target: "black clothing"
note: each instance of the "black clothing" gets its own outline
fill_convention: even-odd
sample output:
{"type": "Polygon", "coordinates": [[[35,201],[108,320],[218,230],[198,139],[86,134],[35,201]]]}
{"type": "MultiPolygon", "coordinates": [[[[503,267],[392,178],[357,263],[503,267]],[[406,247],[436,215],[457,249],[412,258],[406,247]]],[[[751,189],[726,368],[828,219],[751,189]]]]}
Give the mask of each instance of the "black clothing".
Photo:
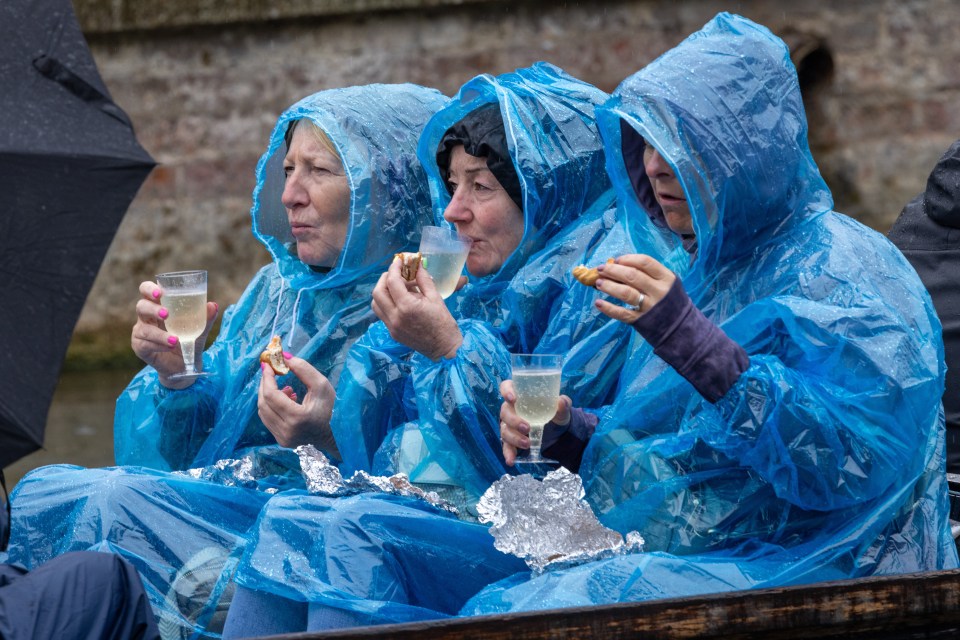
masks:
{"type": "Polygon", "coordinates": [[[158,627],[138,573],[129,563],[114,554],[85,551],[71,553],[60,556],[29,572],[17,565],[0,564],[0,638],[7,640],[79,640],[83,639],[124,640],[159,640],[158,627]]]}
{"type": "Polygon", "coordinates": [[[960,473],[960,139],[943,155],[928,178],[926,190],[906,205],[888,234],[889,239],[902,251],[917,272],[930,294],[942,325],[947,368],[945,392],[943,398],[947,427],[947,470],[951,473],[960,473]]]}

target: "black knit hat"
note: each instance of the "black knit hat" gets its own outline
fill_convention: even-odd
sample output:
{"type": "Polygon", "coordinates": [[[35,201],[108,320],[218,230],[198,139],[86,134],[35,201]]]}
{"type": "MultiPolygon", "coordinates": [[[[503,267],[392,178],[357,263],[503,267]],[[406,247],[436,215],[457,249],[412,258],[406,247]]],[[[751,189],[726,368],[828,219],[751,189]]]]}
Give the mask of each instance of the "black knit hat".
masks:
{"type": "Polygon", "coordinates": [[[486,165],[513,201],[523,211],[523,199],[521,185],[513,165],[506,139],[504,124],[497,104],[489,104],[473,111],[447,130],[441,139],[436,154],[436,160],[441,176],[448,187],[450,156],[453,148],[459,145],[463,145],[465,152],[472,156],[486,159],[486,165]]]}

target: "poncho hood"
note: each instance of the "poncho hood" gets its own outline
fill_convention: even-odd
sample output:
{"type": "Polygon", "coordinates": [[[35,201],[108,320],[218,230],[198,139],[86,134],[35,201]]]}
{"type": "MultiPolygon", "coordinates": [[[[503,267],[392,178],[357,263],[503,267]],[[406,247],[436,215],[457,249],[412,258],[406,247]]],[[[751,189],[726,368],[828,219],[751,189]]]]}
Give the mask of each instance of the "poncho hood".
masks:
{"type": "Polygon", "coordinates": [[[597,88],[574,78],[551,64],[540,62],[531,66],[497,76],[485,74],[475,77],[463,86],[448,107],[438,112],[425,127],[418,149],[418,155],[427,171],[433,202],[436,224],[444,225],[443,212],[451,199],[437,163],[437,151],[444,134],[468,114],[486,105],[494,104],[499,106],[511,159],[522,189],[524,221],[524,233],[519,245],[496,273],[479,279],[471,278],[471,283],[485,289],[489,286],[503,288],[531,256],[545,246],[548,241],[611,187],[604,168],[604,155],[601,141],[596,133],[594,109],[609,97],[597,88]]]}
{"type": "Polygon", "coordinates": [[[415,150],[423,123],[449,100],[436,90],[409,84],[391,85],[374,84],[322,91],[297,102],[281,115],[273,131],[268,148],[259,162],[252,212],[254,235],[268,248],[285,280],[295,289],[328,289],[354,282],[372,272],[384,269],[396,251],[416,246],[422,225],[431,223],[430,197],[415,150]],[[283,161],[286,151],[284,136],[290,121],[309,118],[327,134],[342,160],[351,192],[350,221],[344,247],[335,266],[327,272],[312,269],[299,260],[281,197],[284,185],[283,161]]]}
{"type": "MultiPolygon", "coordinates": [[[[620,84],[607,104],[597,110],[600,129],[608,149],[607,166],[621,203],[647,215],[662,228],[666,228],[644,172],[635,170],[644,148],[632,135],[622,136],[623,128],[628,127],[654,146],[672,167],[688,199],[696,235],[696,258],[683,280],[693,297],[720,264],[747,257],[784,227],[832,209],[832,197],[812,157],[807,141],[807,124],[796,72],[784,43],[765,28],[728,14],[720,14],[702,29],[620,84]],[[632,172],[625,167],[624,151],[630,156],[632,172]]],[[[670,264],[685,272],[685,258],[670,264]]],[[[684,240],[666,230],[676,247],[684,240]]]]}

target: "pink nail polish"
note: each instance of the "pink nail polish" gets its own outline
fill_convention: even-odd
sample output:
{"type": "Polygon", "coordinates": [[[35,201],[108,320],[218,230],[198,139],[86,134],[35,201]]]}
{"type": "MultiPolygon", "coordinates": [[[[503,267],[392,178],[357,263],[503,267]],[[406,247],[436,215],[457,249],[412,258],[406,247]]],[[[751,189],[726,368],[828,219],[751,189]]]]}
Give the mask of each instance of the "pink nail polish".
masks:
{"type": "Polygon", "coordinates": [[[293,357],[293,354],[289,352],[285,351],[284,350],[283,355],[285,359],[289,359],[293,357]]]}
{"type": "Polygon", "coordinates": [[[165,319],[168,317],[169,313],[165,308],[161,308],[158,313],[158,315],[161,319],[165,319]]]}
{"type": "Polygon", "coordinates": [[[152,295],[154,298],[159,299],[161,295],[161,291],[160,289],[157,289],[153,290],[152,295]]]}
{"type": "Polygon", "coordinates": [[[266,369],[267,365],[267,363],[265,363],[261,362],[260,366],[262,371],[266,369]]]}
{"type": "Polygon", "coordinates": [[[169,337],[168,337],[167,341],[170,346],[174,346],[178,344],[178,340],[176,336],[171,336],[169,337]]]}

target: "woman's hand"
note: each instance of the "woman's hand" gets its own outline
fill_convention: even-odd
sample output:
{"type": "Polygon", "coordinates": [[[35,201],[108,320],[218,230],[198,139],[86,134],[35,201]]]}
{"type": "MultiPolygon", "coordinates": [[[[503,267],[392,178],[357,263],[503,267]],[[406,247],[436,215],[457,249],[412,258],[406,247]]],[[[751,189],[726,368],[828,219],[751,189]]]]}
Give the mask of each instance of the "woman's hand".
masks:
{"type": "Polygon", "coordinates": [[[423,267],[418,269],[415,282],[408,282],[400,274],[400,260],[394,260],[387,271],[381,276],[373,292],[372,309],[384,323],[395,340],[435,361],[443,357],[453,357],[462,343],[463,338],[456,321],[447,309],[444,301],[437,291],[432,278],[423,267]]]}
{"type": "Polygon", "coordinates": [[[594,303],[602,313],[630,325],[665,297],[676,279],[676,275],[661,263],[648,255],[636,254],[627,254],[617,258],[615,262],[602,264],[597,267],[600,276],[595,285],[598,290],[626,303],[627,307],[614,304],[606,300],[598,300],[594,303]]]}
{"type": "MultiPolygon", "coordinates": [[[[500,385],[499,389],[504,401],[501,406],[500,417],[500,425],[503,455],[508,466],[513,466],[519,449],[528,449],[530,445],[529,436],[530,427],[528,423],[518,416],[515,409],[516,397],[512,380],[504,380],[500,385]]],[[[570,423],[572,401],[567,395],[561,395],[558,400],[556,413],[549,423],[544,427],[544,438],[551,426],[566,426],[570,423]]]]}
{"type": "Polygon", "coordinates": [[[285,360],[292,372],[306,387],[306,393],[301,404],[291,387],[278,388],[276,374],[268,364],[262,364],[262,376],[258,394],[258,413],[264,424],[281,446],[292,448],[304,444],[312,444],[338,460],[340,455],[330,427],[335,397],[335,390],[327,378],[305,360],[284,353],[285,360]]]}
{"type": "MultiPolygon", "coordinates": [[[[137,357],[158,371],[160,383],[167,388],[180,389],[190,386],[195,380],[170,381],[168,376],[183,372],[184,368],[182,353],[177,337],[167,332],[164,321],[169,315],[168,310],[162,306],[162,290],[155,282],[145,281],[140,284],[139,291],[141,296],[136,305],[137,321],[133,328],[131,338],[131,346],[137,357]]],[[[198,371],[201,367],[203,346],[218,314],[218,305],[214,302],[207,302],[207,322],[204,331],[196,341],[197,346],[195,361],[198,371]]]]}

